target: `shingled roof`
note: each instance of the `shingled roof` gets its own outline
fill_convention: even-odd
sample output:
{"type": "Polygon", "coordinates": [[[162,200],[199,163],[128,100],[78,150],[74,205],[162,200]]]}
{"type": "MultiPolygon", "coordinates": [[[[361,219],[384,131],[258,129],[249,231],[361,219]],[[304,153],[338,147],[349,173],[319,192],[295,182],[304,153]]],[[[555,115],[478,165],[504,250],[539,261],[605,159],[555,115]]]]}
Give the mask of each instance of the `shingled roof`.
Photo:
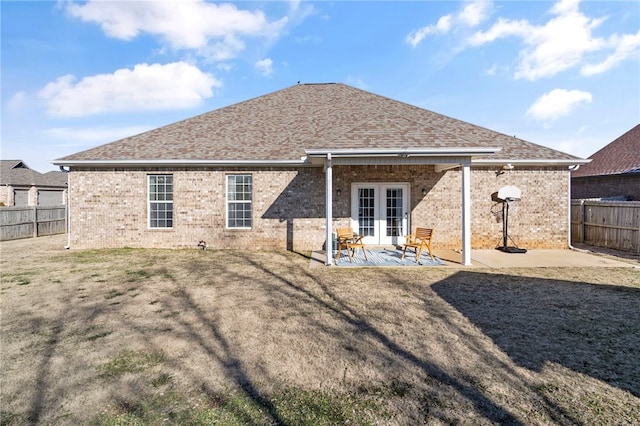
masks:
{"type": "Polygon", "coordinates": [[[16,187],[29,187],[34,186],[56,188],[65,188],[67,183],[67,174],[59,171],[51,171],[44,174],[32,169],[22,160],[0,160],[0,185],[10,185],[16,187]]]}
{"type": "Polygon", "coordinates": [[[30,168],[22,160],[0,160],[0,184],[4,185],[7,184],[17,186],[32,186],[37,185],[37,182],[40,176],[40,173],[30,168]]]}
{"type": "Polygon", "coordinates": [[[58,159],[54,164],[69,165],[105,161],[111,163],[122,161],[126,163],[150,161],[175,162],[183,161],[272,162],[301,161],[306,155],[306,150],[417,149],[449,149],[501,147],[500,151],[490,159],[505,161],[557,161],[563,164],[580,158],[410,105],[339,83],[322,84],[299,84],[137,135],[58,159]]]}
{"type": "Polygon", "coordinates": [[[590,157],[593,161],[582,166],[577,170],[572,173],[572,177],[598,176],[634,173],[640,173],[640,123],[633,128],[622,135],[595,153],[590,157]]]}

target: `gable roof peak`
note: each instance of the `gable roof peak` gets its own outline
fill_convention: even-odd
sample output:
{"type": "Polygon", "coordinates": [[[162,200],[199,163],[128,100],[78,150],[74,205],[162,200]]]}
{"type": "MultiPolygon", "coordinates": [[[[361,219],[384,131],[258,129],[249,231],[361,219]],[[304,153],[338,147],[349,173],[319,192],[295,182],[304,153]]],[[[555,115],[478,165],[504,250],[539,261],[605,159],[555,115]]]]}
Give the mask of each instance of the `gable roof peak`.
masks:
{"type": "Polygon", "coordinates": [[[22,160],[1,160],[4,168],[5,167],[8,169],[24,169],[33,170],[22,160]]]}

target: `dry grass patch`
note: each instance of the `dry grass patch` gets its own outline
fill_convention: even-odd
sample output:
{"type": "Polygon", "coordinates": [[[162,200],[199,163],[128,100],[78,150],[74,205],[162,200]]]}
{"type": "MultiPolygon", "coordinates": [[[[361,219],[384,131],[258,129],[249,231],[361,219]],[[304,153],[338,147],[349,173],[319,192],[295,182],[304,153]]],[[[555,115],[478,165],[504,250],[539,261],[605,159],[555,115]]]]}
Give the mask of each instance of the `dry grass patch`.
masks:
{"type": "Polygon", "coordinates": [[[1,389],[2,424],[265,424],[301,425],[336,424],[637,424],[640,417],[640,369],[635,354],[640,353],[640,272],[636,269],[529,269],[507,270],[437,268],[359,269],[309,268],[308,258],[292,253],[130,249],[86,251],[63,251],[64,239],[53,237],[2,243],[1,389]]]}

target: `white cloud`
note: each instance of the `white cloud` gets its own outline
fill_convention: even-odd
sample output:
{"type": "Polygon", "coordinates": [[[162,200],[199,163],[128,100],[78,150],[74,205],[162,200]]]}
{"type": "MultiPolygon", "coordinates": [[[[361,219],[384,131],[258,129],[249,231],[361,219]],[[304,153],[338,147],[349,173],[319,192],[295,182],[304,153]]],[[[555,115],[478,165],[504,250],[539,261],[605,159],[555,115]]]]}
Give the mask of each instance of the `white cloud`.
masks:
{"type": "Polygon", "coordinates": [[[496,63],[495,62],[492,66],[484,71],[484,74],[488,76],[499,76],[508,75],[510,72],[509,68],[505,66],[500,65],[496,63]]]}
{"type": "Polygon", "coordinates": [[[497,22],[487,31],[480,31],[475,33],[468,39],[468,43],[472,46],[477,46],[495,41],[497,39],[509,36],[517,36],[524,37],[533,32],[534,28],[525,20],[507,20],[503,18],[499,18],[497,22]]]}
{"type": "Polygon", "coordinates": [[[603,73],[614,67],[618,63],[632,57],[637,59],[639,56],[640,44],[640,31],[635,34],[625,34],[621,36],[616,34],[610,37],[608,44],[615,51],[603,61],[596,64],[586,64],[581,69],[581,73],[586,76],[603,73]]]}
{"type": "Polygon", "coordinates": [[[254,66],[262,75],[267,76],[271,75],[273,71],[273,62],[270,58],[265,58],[265,59],[257,61],[254,66]]]}
{"type": "Polygon", "coordinates": [[[52,115],[65,116],[82,116],[107,112],[117,112],[143,110],[163,110],[189,108],[197,105],[201,100],[213,96],[212,87],[221,87],[222,83],[209,74],[202,72],[196,67],[183,62],[176,62],[164,65],[158,64],[140,64],[131,69],[120,69],[111,74],[103,74],[87,77],[77,82],[74,76],[66,75],[46,85],[37,95],[46,102],[47,112],[52,115]]]}
{"type": "Polygon", "coordinates": [[[583,0],[558,0],[552,7],[549,11],[555,14],[560,14],[573,13],[578,12],[579,8],[579,3],[583,0]]]}
{"type": "Polygon", "coordinates": [[[582,66],[582,74],[588,75],[606,71],[615,64],[631,56],[637,50],[640,43],[640,32],[636,35],[613,35],[607,40],[593,35],[593,31],[601,25],[605,18],[593,18],[585,16],[579,9],[580,0],[561,0],[554,4],[550,11],[555,16],[543,25],[534,25],[525,20],[509,20],[501,18],[486,31],[479,31],[470,37],[467,43],[471,46],[480,46],[509,36],[521,38],[525,46],[519,53],[519,63],[513,76],[517,79],[535,80],[555,75],[560,72],[583,64],[587,55],[608,50],[615,52],[599,64],[582,66]]]}
{"type": "Polygon", "coordinates": [[[317,11],[313,5],[306,1],[302,2],[301,0],[289,0],[288,4],[289,6],[289,10],[287,18],[287,25],[297,25],[304,21],[308,16],[316,15],[317,11]]]}
{"type": "Polygon", "coordinates": [[[234,69],[234,64],[228,63],[221,63],[216,66],[217,69],[228,72],[234,69]]]}
{"type": "Polygon", "coordinates": [[[492,2],[487,0],[476,0],[471,2],[467,2],[465,6],[460,11],[455,14],[448,14],[439,18],[436,24],[429,25],[413,31],[406,37],[406,41],[414,47],[418,45],[423,39],[432,34],[437,35],[445,34],[453,30],[458,27],[475,27],[485,20],[492,8],[492,2]]]}
{"type": "Polygon", "coordinates": [[[28,97],[26,93],[21,91],[22,92],[18,92],[11,97],[8,102],[7,105],[8,110],[13,111],[19,110],[23,108],[28,102],[28,97]]]}
{"type": "Polygon", "coordinates": [[[538,98],[527,111],[527,114],[538,120],[551,122],[568,115],[579,106],[586,103],[591,103],[592,99],[592,95],[588,92],[576,90],[554,89],[538,98]]]}
{"type": "Polygon", "coordinates": [[[240,10],[232,3],[214,4],[203,0],[173,1],[106,1],[90,0],[84,4],[70,2],[67,7],[68,14],[84,21],[98,23],[107,36],[123,40],[130,40],[144,33],[156,36],[173,48],[193,50],[204,56],[218,60],[224,60],[233,57],[246,46],[240,37],[257,37],[274,38],[278,36],[287,22],[287,16],[271,23],[261,11],[240,10]]]}
{"type": "Polygon", "coordinates": [[[469,27],[474,27],[478,25],[483,22],[486,18],[492,6],[491,1],[475,1],[468,3],[458,15],[458,21],[459,21],[469,27]]]}
{"type": "Polygon", "coordinates": [[[212,42],[197,50],[197,53],[208,60],[217,62],[222,61],[226,61],[235,58],[238,54],[240,52],[244,50],[246,45],[242,40],[233,35],[225,36],[222,40],[216,42],[212,42]]]}
{"type": "Polygon", "coordinates": [[[451,27],[451,23],[452,15],[446,15],[439,18],[438,22],[434,25],[430,25],[419,29],[412,32],[407,36],[406,41],[414,47],[418,45],[421,41],[429,35],[434,34],[442,34],[447,33],[451,27]]]}
{"type": "Polygon", "coordinates": [[[493,76],[497,74],[498,68],[497,64],[493,64],[492,67],[486,70],[485,71],[485,75],[493,76]]]}

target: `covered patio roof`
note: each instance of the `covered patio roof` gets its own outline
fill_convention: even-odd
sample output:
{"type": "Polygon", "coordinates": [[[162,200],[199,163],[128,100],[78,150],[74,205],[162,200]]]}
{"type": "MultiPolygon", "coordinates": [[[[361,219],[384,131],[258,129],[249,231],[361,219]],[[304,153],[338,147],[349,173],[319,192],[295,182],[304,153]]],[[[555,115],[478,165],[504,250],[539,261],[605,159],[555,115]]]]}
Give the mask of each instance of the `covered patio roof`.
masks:
{"type": "MultiPolygon", "coordinates": [[[[462,264],[471,266],[471,226],[470,219],[471,215],[470,206],[470,167],[474,156],[482,156],[493,155],[502,149],[498,147],[476,147],[474,148],[413,148],[391,149],[363,149],[305,150],[306,154],[313,164],[324,164],[325,178],[326,228],[327,253],[329,249],[329,243],[332,239],[333,205],[333,166],[352,165],[431,165],[435,164],[440,171],[456,167],[462,167],[461,197],[462,239],[462,264]]],[[[334,260],[328,254],[325,261],[327,266],[332,265],[334,260]]]]}

